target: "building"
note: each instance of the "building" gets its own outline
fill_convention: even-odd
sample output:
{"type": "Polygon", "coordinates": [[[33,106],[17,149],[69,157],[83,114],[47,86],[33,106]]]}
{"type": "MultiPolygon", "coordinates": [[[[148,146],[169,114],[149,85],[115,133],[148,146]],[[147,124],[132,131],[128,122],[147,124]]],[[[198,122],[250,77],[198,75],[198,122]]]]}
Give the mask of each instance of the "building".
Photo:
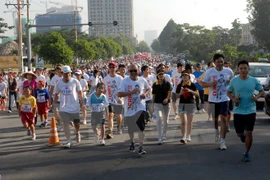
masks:
{"type": "Polygon", "coordinates": [[[89,28],[89,35],[92,36],[107,36],[119,34],[123,34],[129,36],[127,37],[133,38],[134,36],[134,25],[133,4],[133,0],[88,0],[88,21],[94,23],[92,24],[99,23],[104,25],[94,25],[90,27],[89,28]],[[117,21],[119,25],[115,26],[113,25],[113,21],[117,21]],[[106,25],[103,24],[108,24],[106,25]]]}
{"type": "MultiPolygon", "coordinates": [[[[21,18],[22,32],[24,36],[26,33],[26,28],[25,24],[27,24],[27,18],[21,18]]],[[[14,31],[15,35],[18,35],[18,18],[16,18],[14,23],[15,23],[14,27],[14,31]]],[[[30,19],[29,23],[32,24],[31,22],[33,21],[30,19]]],[[[30,29],[30,34],[32,31],[32,29],[30,29]]]]}
{"type": "MultiPolygon", "coordinates": [[[[40,33],[49,32],[53,30],[66,29],[74,29],[74,24],[81,24],[82,20],[81,16],[78,11],[75,11],[75,6],[64,6],[61,8],[52,8],[48,9],[46,14],[37,15],[35,19],[36,19],[36,25],[54,25],[56,26],[44,27],[36,27],[36,33],[40,33]],[[72,26],[61,26],[61,24],[69,24],[72,26]]],[[[82,32],[82,26],[77,26],[79,32],[82,32]]]]}
{"type": "Polygon", "coordinates": [[[252,34],[251,33],[251,32],[253,29],[252,25],[248,23],[249,24],[243,24],[241,25],[242,29],[242,40],[241,45],[256,45],[256,42],[252,34]]]}
{"type": "Polygon", "coordinates": [[[144,32],[144,40],[148,45],[150,47],[153,41],[153,40],[157,39],[157,30],[147,30],[145,31],[144,32]]]}

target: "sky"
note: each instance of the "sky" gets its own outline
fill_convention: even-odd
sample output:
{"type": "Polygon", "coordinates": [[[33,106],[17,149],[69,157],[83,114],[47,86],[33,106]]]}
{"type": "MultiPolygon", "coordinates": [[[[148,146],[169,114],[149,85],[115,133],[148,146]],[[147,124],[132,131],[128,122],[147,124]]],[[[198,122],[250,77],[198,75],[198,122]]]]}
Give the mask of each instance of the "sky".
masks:
{"type": "MultiPolygon", "coordinates": [[[[215,26],[220,26],[226,28],[231,28],[231,23],[238,17],[241,23],[248,23],[247,16],[249,15],[245,12],[246,6],[246,0],[176,0],[133,0],[134,8],[134,25],[135,35],[137,34],[139,40],[144,40],[144,30],[157,30],[158,36],[169,20],[173,19],[177,24],[188,23],[191,25],[201,25],[207,28],[211,28],[215,26]]],[[[5,5],[5,3],[16,3],[18,0],[0,0],[0,17],[4,18],[9,25],[13,25],[12,13],[8,12],[4,13],[4,11],[13,11],[15,10],[13,6],[9,6],[9,10],[5,5]]],[[[36,14],[45,14],[46,12],[45,0],[30,0],[31,19],[34,18],[36,14]]],[[[88,22],[87,0],[78,0],[78,5],[83,7],[81,14],[83,23],[88,22]]],[[[50,3],[51,1],[67,5],[71,5],[73,0],[47,0],[48,4],[48,7],[54,7],[57,5],[50,3]]],[[[13,36],[13,31],[8,31],[7,36],[13,36]]],[[[26,11],[24,11],[24,15],[26,18],[26,11]]],[[[88,30],[85,26],[83,30],[88,30]]]]}

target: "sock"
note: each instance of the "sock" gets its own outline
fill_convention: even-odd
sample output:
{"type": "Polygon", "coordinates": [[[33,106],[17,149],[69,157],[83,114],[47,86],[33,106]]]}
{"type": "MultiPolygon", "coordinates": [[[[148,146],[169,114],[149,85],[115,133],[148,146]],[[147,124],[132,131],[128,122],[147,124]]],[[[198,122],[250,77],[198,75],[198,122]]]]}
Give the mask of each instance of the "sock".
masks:
{"type": "Polygon", "coordinates": [[[221,138],[220,143],[226,142],[225,141],[225,139],[223,138],[221,138]]]}

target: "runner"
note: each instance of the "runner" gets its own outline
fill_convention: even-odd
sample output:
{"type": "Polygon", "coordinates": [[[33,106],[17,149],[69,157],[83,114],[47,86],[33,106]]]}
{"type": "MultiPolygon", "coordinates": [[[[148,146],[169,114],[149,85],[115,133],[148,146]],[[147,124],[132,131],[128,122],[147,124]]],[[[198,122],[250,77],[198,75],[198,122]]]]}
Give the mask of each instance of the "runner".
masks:
{"type": "Polygon", "coordinates": [[[158,137],[158,144],[161,145],[166,138],[167,128],[169,119],[170,107],[171,92],[172,88],[170,83],[166,81],[164,76],[165,72],[162,70],[158,71],[157,72],[157,78],[158,80],[153,84],[152,89],[153,98],[152,102],[153,102],[152,106],[155,117],[156,115],[157,122],[156,120],[157,125],[158,137]],[[163,127],[162,125],[163,122],[163,127]]]}
{"type": "Polygon", "coordinates": [[[12,98],[12,94],[14,97],[14,99],[16,103],[17,108],[18,108],[17,97],[17,82],[15,78],[14,77],[12,72],[9,72],[8,75],[8,91],[9,93],[8,98],[9,100],[8,113],[12,113],[12,103],[13,105],[12,98]]]}
{"type": "Polygon", "coordinates": [[[172,75],[173,90],[172,91],[172,105],[175,115],[174,119],[180,118],[179,117],[177,111],[176,100],[177,102],[176,93],[176,89],[178,85],[182,80],[181,78],[181,74],[183,70],[183,65],[180,61],[177,65],[177,71],[174,71],[172,75]]]}
{"type": "Polygon", "coordinates": [[[125,111],[125,124],[127,125],[131,143],[130,148],[130,152],[135,152],[134,132],[138,132],[139,136],[139,154],[146,154],[146,151],[144,151],[143,146],[144,137],[145,121],[145,101],[146,95],[150,92],[150,88],[146,80],[138,77],[138,66],[134,64],[131,64],[128,69],[129,69],[129,73],[130,77],[125,78],[121,83],[119,93],[118,91],[118,96],[120,97],[124,97],[125,111]]]}
{"type": "Polygon", "coordinates": [[[245,145],[246,150],[244,154],[243,161],[248,163],[251,159],[250,158],[249,152],[252,145],[253,138],[252,134],[254,127],[256,119],[256,103],[255,103],[258,99],[264,95],[264,91],[262,86],[258,80],[258,79],[248,75],[250,70],[248,61],[243,60],[238,63],[238,68],[239,76],[232,79],[228,87],[227,95],[228,95],[235,105],[233,110],[234,114],[234,124],[235,130],[238,136],[245,145]],[[256,96],[253,96],[254,90],[260,91],[256,96]]]}
{"type": "Polygon", "coordinates": [[[19,103],[18,111],[20,118],[21,116],[21,121],[24,126],[27,130],[27,135],[30,136],[32,132],[32,140],[36,140],[35,128],[34,123],[35,125],[35,121],[34,119],[36,115],[36,100],[32,95],[32,87],[30,86],[25,86],[23,89],[23,96],[20,98],[19,103]]]}
{"type": "Polygon", "coordinates": [[[229,113],[229,98],[226,93],[226,88],[228,84],[231,77],[233,77],[233,73],[231,69],[227,68],[223,68],[224,60],[224,56],[218,53],[213,56],[213,60],[216,67],[207,70],[205,74],[205,76],[202,82],[203,87],[205,88],[209,87],[209,95],[208,99],[209,101],[212,114],[214,120],[215,134],[216,134],[215,138],[217,142],[219,138],[219,134],[220,134],[220,149],[222,150],[226,150],[227,148],[225,142],[226,135],[228,124],[227,125],[227,120],[226,118],[229,113]],[[219,133],[218,125],[218,119],[220,115],[221,123],[221,130],[219,133]]]}
{"type": "Polygon", "coordinates": [[[109,113],[108,107],[109,105],[106,96],[102,93],[105,91],[105,87],[104,83],[98,83],[96,87],[96,91],[90,95],[88,99],[87,106],[92,108],[91,119],[91,125],[96,137],[95,141],[98,142],[100,138],[100,134],[101,136],[100,145],[105,146],[105,139],[104,141],[105,135],[105,122],[108,117],[109,113]],[[97,124],[98,126],[100,123],[101,129],[101,135],[97,128],[97,124]]]}
{"type": "Polygon", "coordinates": [[[7,90],[7,85],[4,81],[4,80],[2,76],[0,76],[0,110],[4,111],[6,110],[6,106],[7,90]]]}
{"type": "Polygon", "coordinates": [[[195,77],[197,82],[195,83],[196,86],[199,92],[199,97],[196,97],[196,106],[198,113],[201,109],[202,113],[205,113],[206,112],[204,108],[204,89],[198,82],[199,81],[197,81],[204,72],[203,70],[202,72],[202,65],[201,63],[197,63],[196,65],[196,69],[193,73],[193,74],[195,77]],[[200,102],[201,100],[201,104],[200,102]]]}
{"type": "Polygon", "coordinates": [[[115,62],[110,62],[109,65],[109,73],[104,79],[105,88],[106,92],[106,96],[108,100],[109,104],[109,111],[108,126],[107,139],[109,139],[113,138],[113,130],[114,124],[113,119],[114,113],[116,114],[117,126],[117,130],[118,134],[122,134],[122,119],[123,105],[122,98],[118,97],[118,95],[117,93],[120,87],[121,82],[123,79],[121,76],[116,74],[117,66],[115,62]]]}
{"type": "Polygon", "coordinates": [[[62,68],[63,76],[62,80],[61,80],[56,84],[54,92],[55,93],[54,97],[54,101],[57,102],[59,98],[59,95],[61,95],[60,100],[60,112],[61,120],[63,121],[64,125],[64,129],[65,135],[67,139],[67,143],[63,146],[66,148],[70,148],[72,145],[72,141],[70,137],[70,128],[69,126],[70,122],[74,122],[75,134],[76,135],[75,139],[78,144],[81,140],[81,136],[79,131],[80,129],[80,118],[79,111],[80,113],[80,108],[83,104],[83,100],[82,89],[79,81],[73,78],[71,78],[71,68],[68,66],[63,66],[62,68]]]}
{"type": "Polygon", "coordinates": [[[43,80],[39,80],[41,81],[38,81],[38,88],[35,92],[34,95],[36,99],[37,106],[38,112],[38,114],[40,117],[41,122],[40,127],[46,127],[48,122],[49,103],[50,97],[49,91],[45,88],[45,82],[43,80]]]}
{"type": "Polygon", "coordinates": [[[181,83],[177,86],[176,92],[177,94],[177,98],[180,98],[179,106],[179,110],[181,122],[181,127],[182,139],[179,141],[184,144],[187,144],[187,142],[191,142],[191,137],[192,123],[194,112],[195,114],[194,96],[198,98],[199,94],[195,84],[191,82],[190,74],[189,71],[185,70],[182,73],[181,77],[182,79],[181,83]]]}
{"type": "Polygon", "coordinates": [[[88,84],[86,80],[84,79],[82,79],[82,74],[81,70],[76,70],[74,74],[75,74],[77,80],[79,81],[82,88],[83,94],[83,101],[84,103],[81,110],[82,110],[83,124],[86,125],[87,123],[86,119],[87,113],[86,109],[87,97],[86,93],[89,91],[88,86],[88,84]]]}

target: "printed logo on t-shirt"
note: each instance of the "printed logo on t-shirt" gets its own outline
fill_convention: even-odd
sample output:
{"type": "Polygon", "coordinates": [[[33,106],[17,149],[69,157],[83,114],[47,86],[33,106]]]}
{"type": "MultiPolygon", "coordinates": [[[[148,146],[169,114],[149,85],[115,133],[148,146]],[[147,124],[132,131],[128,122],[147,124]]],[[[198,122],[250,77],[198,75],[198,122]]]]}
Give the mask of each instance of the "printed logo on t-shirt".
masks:
{"type": "Polygon", "coordinates": [[[61,91],[63,95],[72,95],[72,87],[67,85],[63,85],[62,87],[61,85],[61,91]]]}
{"type": "Polygon", "coordinates": [[[21,111],[24,112],[32,112],[32,107],[30,103],[23,103],[21,107],[21,111]]]}
{"type": "Polygon", "coordinates": [[[218,75],[215,75],[211,78],[213,78],[213,80],[217,81],[217,85],[215,86],[213,86],[213,90],[212,95],[216,97],[217,99],[221,99],[223,94],[226,93],[226,86],[227,86],[226,82],[228,78],[227,79],[227,74],[222,74],[218,75]]]}
{"type": "MultiPolygon", "coordinates": [[[[128,109],[132,110],[137,111],[139,103],[140,103],[140,90],[137,93],[130,96],[128,96],[128,109]]],[[[133,89],[132,85],[128,85],[127,88],[128,86],[128,90],[130,93],[133,89]]],[[[135,86],[135,88],[139,88],[140,89],[140,87],[137,83],[135,86]]]]}
{"type": "Polygon", "coordinates": [[[118,95],[117,97],[118,88],[116,84],[116,81],[114,80],[110,81],[112,82],[107,82],[107,84],[108,98],[109,102],[117,103],[117,101],[118,95]]]}

